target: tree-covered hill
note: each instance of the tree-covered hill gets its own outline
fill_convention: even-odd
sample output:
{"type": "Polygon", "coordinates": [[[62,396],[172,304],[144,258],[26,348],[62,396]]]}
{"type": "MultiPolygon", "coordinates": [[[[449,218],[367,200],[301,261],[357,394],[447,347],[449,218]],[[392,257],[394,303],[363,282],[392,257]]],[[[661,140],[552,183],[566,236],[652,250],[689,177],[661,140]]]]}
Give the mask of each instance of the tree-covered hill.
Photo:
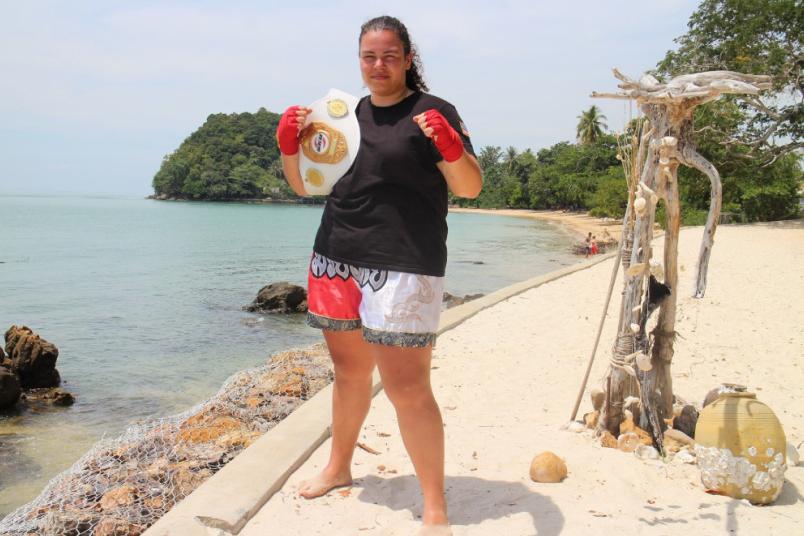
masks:
{"type": "MultiPolygon", "coordinates": [[[[665,80],[681,74],[710,70],[729,70],[773,76],[773,89],[760,96],[726,96],[695,109],[695,138],[699,152],[717,166],[723,181],[723,214],[733,221],[752,221],[790,218],[799,216],[799,193],[804,183],[802,168],[804,139],[804,79],[801,57],[803,18],[799,0],[703,0],[689,20],[687,33],[675,40],[678,46],[659,61],[654,74],[665,80]]],[[[575,143],[563,141],[537,151],[485,146],[477,153],[484,177],[483,190],[477,200],[451,199],[462,206],[589,210],[593,215],[621,217],[626,204],[627,188],[618,153],[618,138],[606,130],[606,119],[594,105],[580,114],[575,143]]],[[[298,199],[285,183],[274,135],[280,116],[262,109],[255,114],[214,114],[173,153],[165,157],[152,183],[157,197],[211,200],[232,200],[250,198],[298,199]]],[[[699,172],[682,166],[679,179],[683,223],[703,224],[710,202],[710,181],[699,172]]]]}
{"type": "Polygon", "coordinates": [[[275,134],[280,115],[261,109],[255,113],[227,114],[211,114],[202,126],[188,137],[176,151],[164,157],[160,168],[152,180],[156,197],[207,200],[228,200],[262,198],[283,199],[294,196],[282,177],[281,164],[275,138],[275,134]]]}

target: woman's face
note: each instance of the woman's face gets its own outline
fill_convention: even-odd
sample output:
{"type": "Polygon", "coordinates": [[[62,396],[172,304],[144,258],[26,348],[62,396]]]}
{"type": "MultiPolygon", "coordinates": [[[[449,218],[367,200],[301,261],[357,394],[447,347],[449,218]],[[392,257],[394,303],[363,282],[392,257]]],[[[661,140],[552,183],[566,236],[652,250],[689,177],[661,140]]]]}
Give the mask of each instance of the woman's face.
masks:
{"type": "Polygon", "coordinates": [[[411,67],[411,54],[404,54],[404,45],[396,32],[389,30],[367,31],[360,40],[360,62],[361,72],[365,85],[373,95],[382,96],[392,96],[404,91],[405,87],[406,71],[411,67]]]}

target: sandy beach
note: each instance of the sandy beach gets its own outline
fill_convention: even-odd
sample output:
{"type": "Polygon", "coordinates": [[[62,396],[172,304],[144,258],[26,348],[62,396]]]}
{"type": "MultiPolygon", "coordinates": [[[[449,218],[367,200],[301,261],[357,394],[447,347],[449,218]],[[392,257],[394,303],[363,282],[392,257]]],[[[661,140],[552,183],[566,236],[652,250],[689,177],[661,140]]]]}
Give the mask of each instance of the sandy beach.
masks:
{"type": "Polygon", "coordinates": [[[578,212],[551,210],[505,209],[483,209],[451,207],[449,211],[453,212],[476,213],[525,218],[549,222],[563,225],[576,232],[582,240],[590,232],[600,240],[606,232],[619,241],[622,225],[620,220],[608,218],[598,218],[591,216],[586,212],[578,212]]]}
{"type": "MultiPolygon", "coordinates": [[[[560,430],[569,418],[600,319],[613,259],[525,292],[485,310],[440,337],[433,362],[433,386],[445,420],[447,492],[454,535],[658,534],[804,534],[804,466],[789,467],[781,496],[772,506],[762,507],[704,492],[697,467],[676,462],[643,461],[630,454],[599,446],[590,434],[560,430]],[[570,476],[559,484],[538,484],[528,478],[530,459],[547,449],[566,459],[570,476]]],[[[700,405],[707,391],[724,381],[745,384],[775,411],[786,431],[788,442],[798,445],[804,438],[804,225],[801,221],[743,226],[722,226],[717,232],[705,299],[692,299],[693,277],[702,228],[687,228],[681,233],[678,332],[673,369],[675,393],[700,405]]],[[[411,465],[405,453],[390,403],[382,392],[375,398],[360,440],[380,454],[356,450],[353,486],[309,502],[294,492],[300,480],[318,472],[326,462],[330,442],[325,442],[241,531],[240,535],[414,535],[418,529],[422,503],[411,465]]],[[[599,384],[605,373],[615,332],[620,284],[618,280],[587,391],[599,384]]],[[[591,409],[585,395],[580,414],[591,409]]],[[[656,239],[658,256],[662,239],[656,239]]]]}

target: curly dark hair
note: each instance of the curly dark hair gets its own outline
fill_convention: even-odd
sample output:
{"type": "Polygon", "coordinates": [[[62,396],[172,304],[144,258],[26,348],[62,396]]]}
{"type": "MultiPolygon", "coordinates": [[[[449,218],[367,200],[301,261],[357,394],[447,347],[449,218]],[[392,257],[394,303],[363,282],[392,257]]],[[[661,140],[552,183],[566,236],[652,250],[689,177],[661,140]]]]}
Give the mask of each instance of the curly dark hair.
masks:
{"type": "Polygon", "coordinates": [[[376,31],[389,30],[395,32],[402,41],[405,55],[410,54],[412,59],[411,66],[406,72],[406,86],[412,90],[425,92],[428,91],[428,87],[424,81],[422,74],[423,69],[417,49],[412,43],[406,26],[399,19],[389,16],[382,16],[371,19],[362,25],[358,43],[362,40],[363,35],[370,31],[376,31]]]}

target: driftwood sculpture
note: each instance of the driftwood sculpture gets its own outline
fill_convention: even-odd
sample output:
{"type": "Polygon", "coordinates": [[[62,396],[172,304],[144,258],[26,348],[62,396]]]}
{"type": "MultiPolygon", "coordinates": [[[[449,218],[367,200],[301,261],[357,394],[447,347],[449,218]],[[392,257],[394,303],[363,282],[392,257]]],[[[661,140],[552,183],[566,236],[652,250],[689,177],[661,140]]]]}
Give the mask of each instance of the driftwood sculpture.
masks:
{"type": "Polygon", "coordinates": [[[725,93],[754,95],[770,87],[770,77],[725,71],[708,72],[679,76],[664,84],[647,74],[636,82],[614,69],[614,75],[620,82],[621,93],[593,93],[592,97],[636,100],[646,119],[637,123],[629,143],[621,144],[621,155],[629,183],[629,201],[623,223],[621,261],[624,272],[624,289],[616,341],[607,382],[606,399],[598,425],[600,430],[609,430],[616,438],[623,415],[623,400],[630,395],[639,395],[642,407],[640,427],[651,431],[656,445],[662,450],[663,419],[672,415],[673,396],[670,367],[673,355],[673,343],[675,336],[678,240],[680,227],[680,210],[677,171],[680,164],[695,168],[708,177],[711,183],[711,202],[698,259],[695,296],[701,298],[705,294],[708,265],[721,208],[722,188],[718,170],[697,152],[693,138],[693,112],[697,106],[716,99],[725,93]],[[663,200],[666,208],[666,225],[663,263],[653,259],[651,241],[653,237],[656,207],[659,200],[663,200]],[[648,315],[658,307],[659,312],[655,328],[647,334],[648,315]]]}

